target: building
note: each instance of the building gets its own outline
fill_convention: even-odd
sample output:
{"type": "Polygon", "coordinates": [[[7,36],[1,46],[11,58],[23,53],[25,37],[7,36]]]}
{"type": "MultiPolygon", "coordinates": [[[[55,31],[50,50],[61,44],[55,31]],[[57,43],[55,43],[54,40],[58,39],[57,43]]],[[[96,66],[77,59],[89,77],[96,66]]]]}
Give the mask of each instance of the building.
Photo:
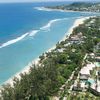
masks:
{"type": "Polygon", "coordinates": [[[100,96],[100,81],[97,81],[97,83],[93,83],[90,87],[90,91],[94,94],[98,96],[100,96]]]}
{"type": "Polygon", "coordinates": [[[79,79],[82,80],[87,80],[89,78],[90,74],[90,70],[87,69],[87,67],[84,67],[80,70],[79,75],[79,79]]]}

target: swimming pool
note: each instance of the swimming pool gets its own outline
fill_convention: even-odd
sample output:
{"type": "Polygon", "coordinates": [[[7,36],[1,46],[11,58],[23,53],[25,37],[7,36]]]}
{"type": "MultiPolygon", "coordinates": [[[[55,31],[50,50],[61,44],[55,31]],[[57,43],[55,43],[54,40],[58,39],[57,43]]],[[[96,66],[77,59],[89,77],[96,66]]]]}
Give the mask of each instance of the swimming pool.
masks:
{"type": "Polygon", "coordinates": [[[100,67],[100,62],[95,62],[96,67],[100,67]]]}

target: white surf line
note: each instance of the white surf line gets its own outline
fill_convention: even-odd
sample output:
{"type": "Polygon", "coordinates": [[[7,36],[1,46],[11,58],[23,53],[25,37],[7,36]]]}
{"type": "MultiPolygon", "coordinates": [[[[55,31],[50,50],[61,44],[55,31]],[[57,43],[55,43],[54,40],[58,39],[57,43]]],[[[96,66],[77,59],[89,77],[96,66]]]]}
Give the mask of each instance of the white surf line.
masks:
{"type": "Polygon", "coordinates": [[[42,11],[52,11],[54,10],[43,7],[34,7],[34,9],[42,11]]]}
{"type": "Polygon", "coordinates": [[[32,37],[35,35],[37,35],[35,34],[41,30],[34,30],[30,32],[29,36],[33,36],[32,37]]]}
{"type": "Polygon", "coordinates": [[[71,11],[64,10],[58,9],[54,9],[43,7],[34,7],[34,9],[42,11],[53,11],[66,12],[73,12],[71,11]]]}
{"type": "Polygon", "coordinates": [[[21,40],[26,37],[29,33],[27,33],[23,35],[19,37],[18,37],[15,39],[10,40],[7,42],[2,44],[0,47],[1,48],[8,46],[17,42],[21,40]]]}
{"type": "Polygon", "coordinates": [[[63,20],[67,20],[69,18],[61,18],[63,19],[58,19],[50,20],[47,24],[40,28],[40,30],[49,30],[52,24],[55,22],[63,20]]]}
{"type": "Polygon", "coordinates": [[[0,47],[1,48],[8,46],[22,40],[23,39],[27,36],[32,36],[36,35],[37,32],[39,32],[39,30],[34,30],[30,32],[28,32],[26,33],[21,36],[16,38],[16,39],[9,40],[8,42],[2,44],[0,47]]]}

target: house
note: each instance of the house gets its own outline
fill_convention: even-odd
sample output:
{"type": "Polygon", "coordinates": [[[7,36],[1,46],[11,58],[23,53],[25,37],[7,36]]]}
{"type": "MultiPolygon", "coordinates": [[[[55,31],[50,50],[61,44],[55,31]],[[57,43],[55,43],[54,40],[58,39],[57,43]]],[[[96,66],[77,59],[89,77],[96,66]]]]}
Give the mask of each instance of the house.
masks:
{"type": "Polygon", "coordinates": [[[90,72],[95,68],[95,64],[91,63],[89,64],[88,64],[81,69],[79,74],[80,76],[79,75],[80,80],[88,80],[89,76],[90,76],[90,72]]]}
{"type": "Polygon", "coordinates": [[[89,77],[90,75],[90,70],[87,69],[87,67],[83,67],[80,71],[79,74],[80,76],[89,77]]]}
{"type": "Polygon", "coordinates": [[[76,84],[74,84],[72,88],[73,91],[82,91],[83,89],[80,85],[76,84]]]}
{"type": "Polygon", "coordinates": [[[79,43],[80,41],[80,37],[79,39],[78,35],[73,35],[75,36],[71,36],[69,39],[69,41],[72,45],[72,43],[79,43]]]}
{"type": "Polygon", "coordinates": [[[94,55],[96,54],[92,53],[90,54],[91,58],[94,58],[96,56],[94,55]]]}
{"type": "Polygon", "coordinates": [[[86,65],[87,69],[91,71],[92,70],[95,68],[95,64],[91,63],[92,64],[88,64],[86,65]]]}
{"type": "Polygon", "coordinates": [[[59,49],[57,49],[57,53],[58,52],[62,53],[65,49],[63,48],[59,49]]]}
{"type": "Polygon", "coordinates": [[[76,43],[81,44],[79,43],[84,43],[84,38],[87,38],[83,36],[81,32],[76,35],[74,35],[69,38],[69,41],[72,45],[72,43],[76,43]]]}
{"type": "Polygon", "coordinates": [[[100,62],[100,56],[96,56],[98,57],[95,57],[95,60],[98,62],[100,62]]]}
{"type": "Polygon", "coordinates": [[[80,75],[79,79],[82,80],[88,80],[88,76],[84,75],[80,75]]]}
{"type": "Polygon", "coordinates": [[[85,86],[85,82],[82,82],[80,83],[82,88],[86,87],[85,86]]]}
{"type": "Polygon", "coordinates": [[[72,90],[77,91],[83,91],[85,88],[86,87],[85,82],[80,82],[82,81],[78,82],[76,81],[72,87],[72,90]]]}

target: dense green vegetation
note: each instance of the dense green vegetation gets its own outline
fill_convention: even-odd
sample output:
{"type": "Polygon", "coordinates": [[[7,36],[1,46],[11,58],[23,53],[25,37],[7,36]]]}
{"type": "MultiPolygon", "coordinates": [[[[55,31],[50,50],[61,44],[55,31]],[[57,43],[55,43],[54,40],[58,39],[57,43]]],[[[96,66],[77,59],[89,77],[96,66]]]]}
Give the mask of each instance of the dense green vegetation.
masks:
{"type": "Polygon", "coordinates": [[[67,10],[80,11],[85,11],[96,12],[100,12],[100,3],[90,3],[80,2],[77,2],[73,3],[69,5],[66,4],[58,6],[47,7],[47,8],[58,9],[67,10]]]}
{"type": "MultiPolygon", "coordinates": [[[[82,45],[81,48],[81,50],[82,48],[84,52],[89,53],[93,52],[94,46],[98,44],[96,43],[100,43],[100,25],[99,27],[100,23],[100,17],[95,17],[97,18],[90,18],[90,19],[85,21],[85,24],[81,25],[78,27],[74,29],[73,34],[75,34],[81,31],[84,35],[85,36],[87,37],[84,39],[86,41],[82,44],[80,45],[82,45]]],[[[100,100],[100,97],[98,96],[93,95],[90,91],[84,92],[80,92],[74,91],[76,92],[72,91],[70,93],[68,89],[70,88],[67,86],[66,86],[62,94],[61,95],[61,100],[63,100],[63,97],[65,97],[69,100],[100,100]]],[[[70,84],[70,85],[71,86],[73,83],[70,84]]],[[[80,47],[79,44],[78,47],[80,47]]],[[[74,75],[76,76],[75,73],[74,75]]]]}
{"type": "MultiPolygon", "coordinates": [[[[2,91],[1,89],[1,94],[2,98],[0,100],[49,100],[50,98],[50,97],[58,95],[59,88],[66,82],[71,75],[75,68],[78,68],[78,71],[82,66],[82,62],[84,57],[86,53],[90,53],[93,52],[93,48],[99,41],[100,43],[100,17],[96,17],[98,18],[91,18],[86,21],[85,22],[84,24],[80,25],[74,29],[73,33],[70,37],[74,35],[77,35],[80,31],[85,38],[83,43],[74,43],[70,45],[66,46],[66,44],[70,41],[66,39],[66,40],[61,42],[57,44],[55,49],[50,52],[47,52],[47,53],[40,56],[40,63],[42,63],[38,65],[34,65],[30,66],[30,69],[29,74],[23,73],[25,74],[20,74],[21,78],[21,80],[15,77],[14,80],[14,84],[12,87],[10,84],[4,85],[2,91]],[[62,49],[63,47],[63,52],[59,52],[59,49],[62,49]],[[93,24],[92,22],[91,24],[91,20],[94,20],[93,24]]],[[[69,99],[69,100],[73,100],[73,99],[69,99]]],[[[72,98],[71,95],[70,98],[72,98]]],[[[75,99],[75,100],[79,100],[77,99],[75,99]]]]}

